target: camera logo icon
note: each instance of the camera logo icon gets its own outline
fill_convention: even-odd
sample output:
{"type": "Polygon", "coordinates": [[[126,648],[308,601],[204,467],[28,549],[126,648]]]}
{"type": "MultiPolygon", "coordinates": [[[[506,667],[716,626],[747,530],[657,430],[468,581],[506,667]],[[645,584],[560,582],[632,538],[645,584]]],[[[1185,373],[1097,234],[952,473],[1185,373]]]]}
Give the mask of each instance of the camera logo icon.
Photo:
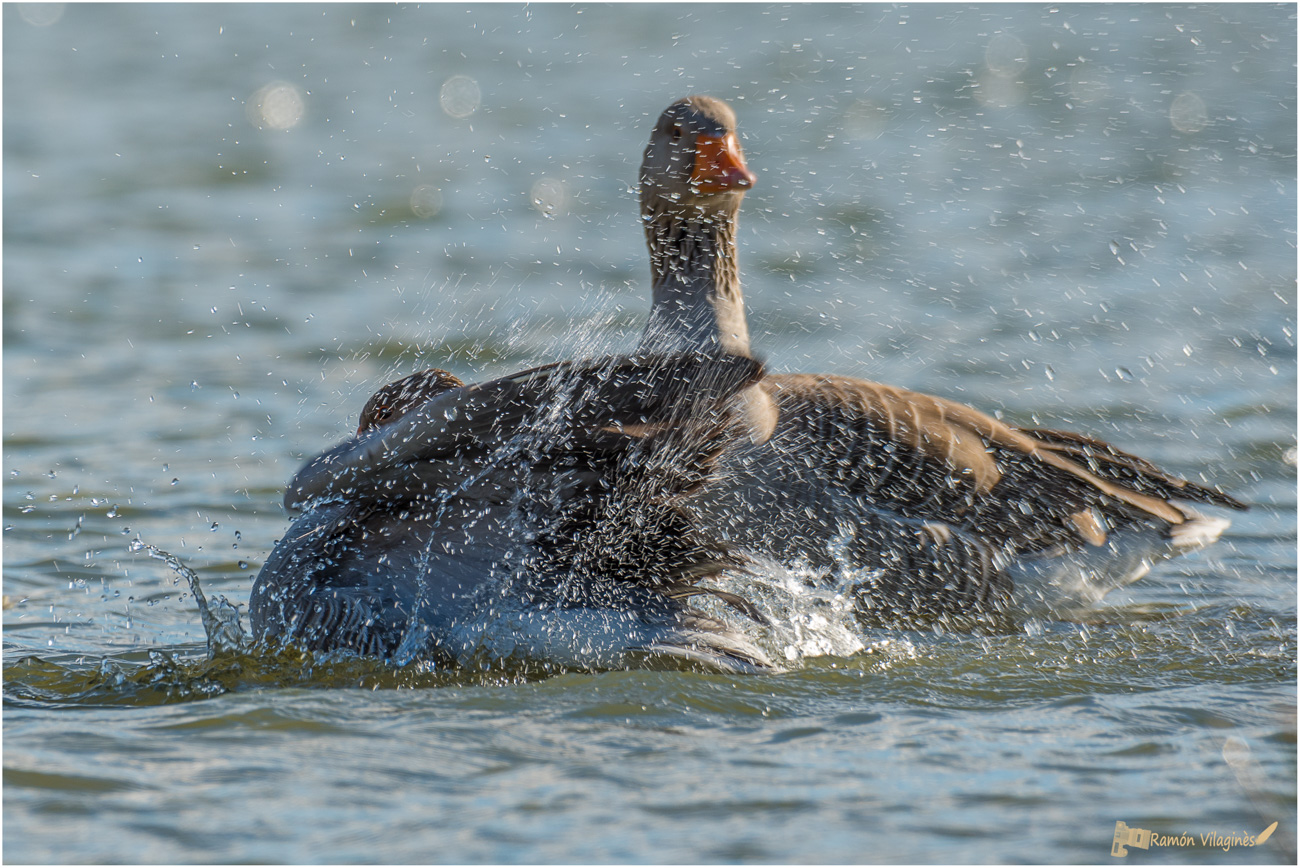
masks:
{"type": "Polygon", "coordinates": [[[1145,850],[1150,848],[1152,833],[1149,829],[1130,828],[1122,821],[1116,822],[1111,851],[1112,857],[1123,857],[1127,855],[1127,846],[1132,846],[1145,850]]]}

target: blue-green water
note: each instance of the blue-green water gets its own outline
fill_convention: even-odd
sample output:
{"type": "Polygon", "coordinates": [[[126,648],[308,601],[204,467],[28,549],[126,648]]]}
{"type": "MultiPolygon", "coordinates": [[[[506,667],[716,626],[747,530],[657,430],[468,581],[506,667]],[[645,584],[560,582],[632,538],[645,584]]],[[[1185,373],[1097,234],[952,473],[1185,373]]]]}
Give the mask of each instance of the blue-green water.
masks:
{"type": "Polygon", "coordinates": [[[413,861],[1273,862],[1293,860],[1296,822],[1296,31],[1293,6],[307,6],[6,6],[4,10],[4,858],[10,862],[413,861]],[[958,398],[1016,421],[1088,431],[1254,503],[1213,549],[1171,563],[1072,621],[1027,621],[1007,636],[861,633],[862,653],[813,618],[765,640],[791,670],[757,679],[681,673],[565,674],[543,679],[414,679],[344,664],[259,672],[245,660],[199,674],[203,633],[187,589],[162,562],[127,551],[135,537],[178,554],[214,593],[240,603],[285,522],[279,493],[301,461],[350,432],[364,397],[392,377],[432,364],[478,379],[551,359],[631,347],[648,305],[648,272],[632,186],[651,120],[672,100],[691,91],[719,95],[736,106],[750,166],[760,177],[741,214],[742,267],[755,346],[775,370],[845,372],[958,398]],[[1109,856],[1115,822],[1199,842],[1109,856]],[[1201,834],[1256,835],[1276,819],[1278,831],[1261,847],[1202,847],[1201,834]]]}

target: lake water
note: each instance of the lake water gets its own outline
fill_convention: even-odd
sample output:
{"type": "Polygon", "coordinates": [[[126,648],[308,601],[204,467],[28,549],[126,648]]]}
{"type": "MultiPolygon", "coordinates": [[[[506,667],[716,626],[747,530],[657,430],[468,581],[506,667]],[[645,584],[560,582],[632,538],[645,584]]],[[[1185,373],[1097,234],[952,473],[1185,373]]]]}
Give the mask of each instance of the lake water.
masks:
{"type": "Polygon", "coordinates": [[[9,5],[4,6],[4,859],[8,862],[1294,862],[1296,821],[1296,27],[1294,6],[681,6],[9,5]],[[135,538],[177,554],[212,594],[245,604],[254,574],[287,524],[279,495],[300,462],[351,432],[363,399],[382,382],[430,365],[476,380],[552,359],[631,348],[648,306],[648,271],[632,184],[652,119],[675,97],[708,92],[734,104],[757,187],[745,200],[739,241],[754,344],[775,371],[836,371],[954,397],[1018,422],[1087,431],[1253,503],[1214,548],[1170,563],[1090,611],[996,635],[873,632],[839,638],[812,617],[765,641],[791,665],[785,674],[750,678],[666,672],[415,678],[356,663],[203,663],[203,630],[186,586],[165,563],[128,549],[135,538]],[[1188,843],[1110,857],[1116,821],[1188,843]],[[1208,847],[1201,835],[1252,836],[1279,822],[1264,845],[1208,847]]]}

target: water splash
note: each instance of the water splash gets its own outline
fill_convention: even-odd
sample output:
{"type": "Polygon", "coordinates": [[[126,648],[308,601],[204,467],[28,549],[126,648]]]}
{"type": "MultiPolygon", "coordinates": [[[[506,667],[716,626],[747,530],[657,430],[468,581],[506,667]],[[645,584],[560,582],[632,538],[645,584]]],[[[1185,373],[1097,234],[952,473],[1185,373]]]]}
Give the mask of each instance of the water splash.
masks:
{"type": "MultiPolygon", "coordinates": [[[[750,628],[760,646],[786,665],[797,666],[810,659],[830,656],[847,658],[876,649],[879,643],[869,637],[857,619],[852,588],[870,578],[868,570],[832,570],[801,563],[786,565],[767,557],[753,556],[750,569],[741,574],[728,573],[708,583],[714,587],[743,596],[767,618],[768,624],[750,628]]],[[[727,618],[735,623],[735,615],[727,618]]]]}
{"type": "Polygon", "coordinates": [[[132,553],[146,552],[149,557],[162,561],[174,572],[186,580],[197,605],[206,637],[209,658],[215,658],[218,654],[245,650],[250,644],[248,635],[244,631],[237,607],[222,596],[218,596],[211,604],[202,590],[199,577],[195,571],[187,566],[175,555],[137,538],[127,548],[132,553]]]}

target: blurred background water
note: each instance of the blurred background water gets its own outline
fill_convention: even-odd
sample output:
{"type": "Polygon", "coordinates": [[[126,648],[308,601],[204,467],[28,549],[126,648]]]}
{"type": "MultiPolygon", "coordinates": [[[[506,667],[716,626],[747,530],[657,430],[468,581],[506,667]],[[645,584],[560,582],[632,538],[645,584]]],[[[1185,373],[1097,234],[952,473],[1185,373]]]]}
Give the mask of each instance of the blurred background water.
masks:
{"type": "Polygon", "coordinates": [[[4,857],[8,862],[441,861],[1104,861],[1117,820],[1164,835],[1252,834],[1281,821],[1267,846],[1153,848],[1131,860],[1265,862],[1294,860],[1296,769],[1296,27],[1292,5],[709,5],[8,5],[4,6],[4,857]],[[1213,550],[1170,563],[1087,615],[998,636],[869,633],[864,653],[839,658],[792,645],[788,674],[748,679],[681,673],[572,674],[523,683],[394,684],[344,670],[297,686],[246,684],[197,702],[164,676],[174,658],[201,656],[202,630],[187,590],[161,562],[127,552],[135,537],[177,553],[214,592],[244,603],[256,570],[286,525],[279,494],[302,460],[349,433],[365,396],[389,379],[432,364],[478,379],[548,360],[632,347],[648,305],[648,269],[636,211],[635,172],[653,119],[673,99],[696,91],[731,101],[758,187],[746,197],[739,241],[754,344],[775,370],[836,371],[955,397],[1017,422],[1085,430],[1254,503],[1213,550]]]}

